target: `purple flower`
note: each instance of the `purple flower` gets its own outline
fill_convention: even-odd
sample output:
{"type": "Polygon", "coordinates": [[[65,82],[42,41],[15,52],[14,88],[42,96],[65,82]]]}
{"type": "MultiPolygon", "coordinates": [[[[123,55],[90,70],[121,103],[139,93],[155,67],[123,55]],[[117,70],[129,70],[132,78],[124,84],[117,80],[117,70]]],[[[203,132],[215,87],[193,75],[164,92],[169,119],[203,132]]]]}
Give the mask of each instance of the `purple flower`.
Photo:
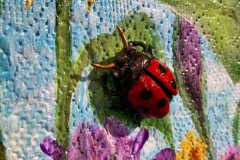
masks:
{"type": "Polygon", "coordinates": [[[140,150],[141,150],[149,135],[148,130],[142,129],[138,134],[135,139],[129,136],[128,137],[129,131],[124,125],[119,123],[115,118],[111,117],[106,119],[106,121],[104,124],[105,128],[101,128],[95,124],[89,125],[85,122],[78,125],[73,133],[72,138],[69,145],[68,154],[68,160],[73,160],[77,159],[86,160],[90,160],[97,159],[102,160],[114,158],[123,160],[132,159],[139,159],[140,154],[140,150]]]}
{"type": "Polygon", "coordinates": [[[226,153],[225,154],[222,158],[224,160],[240,160],[240,146],[234,147],[236,146],[229,146],[229,148],[228,148],[226,153]]]}
{"type": "MultiPolygon", "coordinates": [[[[56,141],[48,137],[44,138],[40,145],[42,151],[51,157],[55,160],[60,160],[66,156],[68,160],[107,160],[111,159],[124,160],[140,160],[140,152],[149,137],[149,133],[147,129],[141,129],[135,138],[128,135],[129,131],[124,125],[119,123],[115,118],[111,117],[106,120],[104,124],[105,128],[101,128],[96,124],[91,124],[91,125],[86,122],[80,123],[75,129],[72,135],[69,145],[68,152],[61,146],[57,145],[56,141]],[[64,154],[67,153],[67,155],[64,154]]],[[[166,149],[168,150],[163,150],[157,154],[153,160],[157,160],[162,157],[169,157],[175,154],[174,153],[168,153],[167,151],[172,149],[166,149]]]]}
{"type": "Polygon", "coordinates": [[[141,129],[139,133],[137,135],[133,143],[132,152],[135,156],[136,159],[140,159],[140,151],[143,147],[143,146],[149,137],[149,133],[147,129],[141,129]]]}
{"type": "Polygon", "coordinates": [[[57,142],[49,137],[45,137],[42,141],[41,140],[40,147],[42,151],[53,159],[56,160],[60,160],[64,158],[65,157],[66,149],[63,147],[58,145],[57,142]]]}
{"type": "Polygon", "coordinates": [[[162,150],[151,160],[175,160],[175,153],[173,149],[170,148],[166,148],[162,150]]]}
{"type": "Polygon", "coordinates": [[[108,139],[106,130],[102,129],[96,125],[88,125],[85,121],[84,123],[80,123],[75,129],[72,136],[69,146],[68,153],[68,157],[67,155],[68,160],[79,160],[77,159],[86,160],[90,160],[97,159],[102,160],[109,159],[111,155],[111,151],[113,146],[109,143],[112,140],[108,139]]]}
{"type": "Polygon", "coordinates": [[[127,137],[125,136],[129,135],[129,131],[128,128],[127,128],[122,124],[117,121],[114,117],[108,117],[105,122],[104,125],[105,128],[112,136],[117,137],[127,137]]]}
{"type": "Polygon", "coordinates": [[[202,106],[202,100],[201,79],[201,53],[200,42],[197,30],[194,26],[187,21],[183,19],[180,22],[179,36],[178,40],[178,44],[177,57],[181,72],[182,72],[182,79],[188,93],[189,92],[191,96],[191,97],[195,102],[198,106],[202,106]]]}

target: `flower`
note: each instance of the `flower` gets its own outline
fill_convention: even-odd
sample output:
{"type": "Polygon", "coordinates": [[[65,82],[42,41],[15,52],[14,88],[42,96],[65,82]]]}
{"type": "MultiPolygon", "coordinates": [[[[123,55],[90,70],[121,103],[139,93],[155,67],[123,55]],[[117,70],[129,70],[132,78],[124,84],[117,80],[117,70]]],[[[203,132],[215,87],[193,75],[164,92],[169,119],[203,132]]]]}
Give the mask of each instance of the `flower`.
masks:
{"type": "Polygon", "coordinates": [[[52,158],[52,159],[57,160],[63,159],[65,157],[66,149],[63,147],[57,144],[57,142],[49,137],[46,137],[41,141],[40,146],[41,150],[46,154],[52,158]]]}
{"type": "Polygon", "coordinates": [[[206,160],[206,150],[207,146],[206,145],[199,136],[196,140],[196,138],[194,130],[190,130],[185,136],[186,136],[186,140],[181,140],[180,144],[182,149],[182,151],[178,152],[176,155],[176,159],[179,160],[206,160]]]}
{"type": "Polygon", "coordinates": [[[25,3],[24,10],[25,10],[29,9],[34,2],[34,0],[26,0],[25,3]]]}
{"type": "MultiPolygon", "coordinates": [[[[69,160],[74,160],[78,159],[85,160],[97,160],[116,159],[127,160],[125,159],[132,160],[140,160],[140,152],[143,147],[149,136],[148,130],[144,128],[140,130],[135,138],[128,135],[129,131],[124,125],[120,123],[113,117],[109,117],[104,124],[105,128],[102,128],[95,124],[91,124],[91,125],[86,122],[80,123],[75,129],[72,135],[66,157],[69,160]]],[[[54,159],[61,159],[65,156],[66,150],[62,147],[58,145],[56,141],[46,136],[40,145],[42,151],[54,159]]]]}
{"type": "Polygon", "coordinates": [[[139,159],[140,155],[140,151],[148,138],[149,134],[147,129],[141,129],[134,140],[131,136],[128,136],[129,132],[128,129],[121,124],[112,117],[108,117],[104,125],[106,128],[101,128],[96,125],[90,125],[85,122],[78,125],[73,133],[72,138],[69,145],[68,154],[68,160],[72,160],[79,159],[85,160],[100,159],[100,160],[107,159],[111,159],[112,156],[116,159],[139,159]]]}
{"type": "Polygon", "coordinates": [[[182,79],[185,86],[190,94],[191,97],[195,102],[197,106],[202,107],[202,92],[201,85],[202,87],[201,80],[202,82],[201,75],[202,70],[201,57],[201,46],[199,36],[197,30],[194,25],[191,24],[187,21],[181,18],[180,23],[179,36],[177,40],[177,44],[178,48],[177,53],[177,58],[180,68],[180,70],[184,76],[182,76],[182,79]]]}
{"type": "Polygon", "coordinates": [[[175,158],[175,153],[173,149],[169,148],[166,148],[162,150],[157,154],[156,155],[152,160],[175,160],[176,156],[175,158]]]}
{"type": "Polygon", "coordinates": [[[240,146],[236,146],[236,147],[231,145],[227,150],[227,151],[223,157],[222,155],[222,160],[240,160],[240,146]]]}

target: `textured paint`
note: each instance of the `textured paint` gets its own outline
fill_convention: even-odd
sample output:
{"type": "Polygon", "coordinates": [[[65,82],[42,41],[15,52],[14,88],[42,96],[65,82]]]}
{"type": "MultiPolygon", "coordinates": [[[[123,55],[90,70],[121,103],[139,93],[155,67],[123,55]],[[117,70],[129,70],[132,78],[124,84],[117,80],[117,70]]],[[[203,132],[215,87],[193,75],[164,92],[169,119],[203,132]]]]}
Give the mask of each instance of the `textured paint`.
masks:
{"type": "MultiPolygon", "coordinates": [[[[56,1],[48,0],[41,1],[37,0],[28,10],[24,11],[24,1],[3,0],[2,16],[0,18],[1,27],[0,32],[0,54],[4,53],[0,56],[1,90],[0,111],[2,135],[4,145],[6,149],[6,159],[50,159],[40,149],[39,144],[44,136],[55,137],[55,110],[56,100],[54,96],[54,80],[56,80],[55,27],[56,14],[55,7],[56,1]]],[[[68,84],[69,92],[71,111],[69,125],[71,133],[75,128],[78,121],[85,119],[90,122],[95,121],[99,127],[104,121],[104,116],[99,120],[99,115],[106,115],[105,113],[97,114],[96,109],[99,106],[90,104],[88,85],[90,81],[89,74],[92,69],[88,62],[98,59],[90,59],[87,51],[84,55],[85,46],[100,35],[112,34],[116,26],[128,16],[134,15],[139,12],[144,12],[155,25],[153,35],[159,38],[153,42],[160,42],[159,56],[172,69],[174,58],[172,48],[173,39],[172,38],[173,22],[175,18],[175,12],[171,12],[170,8],[160,3],[156,0],[138,0],[120,1],[114,0],[96,1],[91,10],[90,14],[87,13],[86,0],[72,0],[71,11],[73,15],[70,21],[71,25],[71,47],[72,51],[71,58],[75,62],[71,62],[71,78],[68,84]]],[[[227,67],[219,61],[219,52],[215,48],[214,43],[210,37],[204,38],[203,34],[215,37],[214,41],[219,41],[223,48],[233,44],[233,49],[237,50],[238,39],[234,42],[239,25],[236,23],[236,29],[230,29],[235,26],[228,22],[224,16],[219,18],[219,24],[215,23],[212,29],[208,30],[207,23],[212,27],[212,21],[218,21],[215,11],[228,14],[227,8],[233,0],[211,1],[212,4],[222,4],[216,7],[205,5],[208,1],[200,2],[192,1],[188,3],[184,0],[176,3],[185,3],[186,8],[180,14],[188,11],[188,5],[196,5],[195,12],[200,8],[204,8],[200,14],[191,16],[202,19],[193,25],[198,27],[202,53],[201,58],[203,82],[203,91],[206,124],[209,129],[209,135],[210,143],[213,147],[214,158],[219,160],[226,151],[229,145],[239,142],[238,130],[231,126],[237,126],[237,110],[240,98],[240,84],[232,81],[232,77],[239,75],[239,68],[230,63],[227,67]],[[226,41],[227,36],[220,37],[219,30],[226,33],[221,26],[222,21],[224,26],[229,25],[229,31],[235,34],[226,41]],[[228,67],[235,69],[230,78],[226,68],[228,67]],[[203,18],[209,20],[202,28],[200,22],[203,18]]],[[[183,134],[193,128],[196,134],[202,134],[192,121],[196,121],[197,114],[189,110],[183,100],[185,96],[183,94],[174,97],[171,103],[171,108],[168,122],[172,125],[167,127],[163,124],[158,126],[158,119],[153,123],[144,123],[145,119],[141,125],[149,129],[149,138],[144,145],[141,151],[141,159],[152,159],[160,151],[171,144],[164,135],[167,133],[172,136],[173,145],[176,151],[180,150],[179,141],[184,138],[183,134]],[[171,133],[166,130],[171,129],[171,133]]],[[[239,60],[238,55],[228,53],[220,58],[225,62],[229,61],[233,62],[239,60]]],[[[126,119],[129,129],[129,134],[135,137],[140,129],[130,124],[132,120],[126,119]]],[[[119,118],[126,113],[120,109],[119,118]]],[[[118,132],[114,135],[125,135],[125,132],[118,132]]],[[[234,5],[233,9],[240,5],[234,5]]],[[[134,36],[131,30],[130,36],[134,36]]],[[[104,42],[108,42],[107,36],[104,42]]],[[[111,53],[112,58],[115,55],[111,53]]]]}
{"type": "Polygon", "coordinates": [[[181,140],[180,143],[182,150],[178,152],[177,152],[176,156],[176,160],[207,160],[206,152],[207,146],[204,142],[200,137],[196,138],[194,130],[190,130],[185,136],[186,136],[186,139],[185,140],[181,140]]]}
{"type": "Polygon", "coordinates": [[[187,19],[195,24],[195,25],[205,36],[211,44],[212,49],[216,53],[231,77],[235,83],[240,81],[240,75],[238,74],[240,70],[240,49],[239,51],[240,43],[239,39],[240,33],[240,28],[239,24],[240,20],[240,8],[239,1],[235,0],[219,0],[215,1],[207,0],[203,2],[201,1],[183,0],[179,1],[171,0],[161,0],[161,2],[168,4],[173,7],[178,14],[183,17],[188,17],[187,19]]]}
{"type": "Polygon", "coordinates": [[[0,65],[5,73],[3,80],[1,76],[0,95],[1,93],[0,106],[0,127],[2,130],[2,136],[4,145],[6,149],[6,159],[40,159],[48,159],[39,148],[39,144],[43,136],[47,135],[51,136],[55,136],[55,127],[54,108],[56,100],[54,94],[54,81],[56,73],[55,44],[55,7],[54,2],[50,0],[40,1],[35,1],[34,6],[24,12],[24,1],[3,0],[2,3],[2,14],[0,17],[0,55],[0,65]]]}

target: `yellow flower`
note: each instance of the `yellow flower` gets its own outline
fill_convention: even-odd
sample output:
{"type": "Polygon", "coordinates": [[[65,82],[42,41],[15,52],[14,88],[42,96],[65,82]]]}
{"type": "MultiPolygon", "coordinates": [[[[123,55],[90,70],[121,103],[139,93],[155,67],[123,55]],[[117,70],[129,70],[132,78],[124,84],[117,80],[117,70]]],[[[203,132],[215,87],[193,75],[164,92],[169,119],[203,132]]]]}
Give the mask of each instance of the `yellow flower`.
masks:
{"type": "Polygon", "coordinates": [[[179,160],[206,160],[206,152],[207,146],[199,136],[196,140],[196,138],[194,130],[190,130],[185,136],[186,136],[186,140],[181,140],[180,144],[182,149],[182,151],[178,152],[176,155],[176,159],[179,160]]]}
{"type": "Polygon", "coordinates": [[[87,9],[88,13],[90,12],[92,4],[96,1],[94,0],[86,0],[87,9]]]}
{"type": "Polygon", "coordinates": [[[25,5],[24,10],[29,9],[32,4],[33,4],[34,0],[26,0],[25,3],[25,5]]]}

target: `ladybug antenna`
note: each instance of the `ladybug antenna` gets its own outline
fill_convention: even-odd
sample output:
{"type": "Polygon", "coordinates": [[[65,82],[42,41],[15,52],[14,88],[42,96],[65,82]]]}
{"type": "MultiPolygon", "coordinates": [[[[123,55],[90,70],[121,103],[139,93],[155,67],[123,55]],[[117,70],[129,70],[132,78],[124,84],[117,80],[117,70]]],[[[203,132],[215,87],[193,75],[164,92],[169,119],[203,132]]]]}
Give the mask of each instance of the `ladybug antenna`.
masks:
{"type": "Polygon", "coordinates": [[[120,27],[120,26],[117,25],[117,28],[120,35],[125,49],[129,48],[128,47],[128,43],[123,31],[120,27]]]}
{"type": "Polygon", "coordinates": [[[115,67],[115,64],[114,63],[106,64],[108,65],[103,65],[91,63],[92,66],[97,68],[104,69],[110,69],[115,67]]]}

